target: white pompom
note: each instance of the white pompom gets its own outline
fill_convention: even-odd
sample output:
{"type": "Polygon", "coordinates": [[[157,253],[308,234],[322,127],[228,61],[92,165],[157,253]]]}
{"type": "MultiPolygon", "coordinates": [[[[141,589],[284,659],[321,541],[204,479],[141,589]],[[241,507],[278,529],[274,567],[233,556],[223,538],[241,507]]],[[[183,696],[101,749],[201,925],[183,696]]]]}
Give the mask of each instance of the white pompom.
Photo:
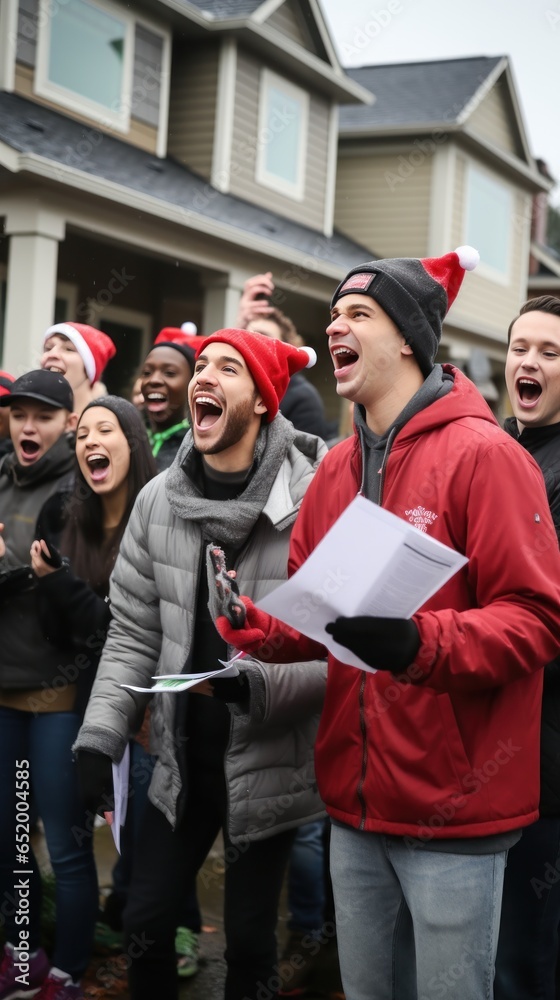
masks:
{"type": "Polygon", "coordinates": [[[188,321],[181,324],[181,331],[187,334],[196,335],[198,331],[197,330],[197,326],[192,322],[188,321]]]}
{"type": "Polygon", "coordinates": [[[305,367],[310,368],[314,366],[317,362],[317,354],[313,348],[307,347],[300,348],[300,350],[308,355],[308,361],[305,367]]]}
{"type": "Polygon", "coordinates": [[[458,257],[460,265],[464,270],[471,271],[476,268],[480,260],[480,254],[476,249],[468,245],[457,247],[455,251],[458,257]]]}

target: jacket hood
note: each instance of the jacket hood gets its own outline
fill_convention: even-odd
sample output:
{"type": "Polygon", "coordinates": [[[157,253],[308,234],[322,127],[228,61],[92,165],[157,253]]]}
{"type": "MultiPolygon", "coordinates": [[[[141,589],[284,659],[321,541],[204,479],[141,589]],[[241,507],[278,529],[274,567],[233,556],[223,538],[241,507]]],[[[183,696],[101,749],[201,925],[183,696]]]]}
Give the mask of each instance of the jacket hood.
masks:
{"type": "Polygon", "coordinates": [[[192,431],[188,432],[165,478],[165,493],[171,509],[180,517],[203,524],[206,535],[217,543],[239,546],[244,543],[259,516],[264,513],[274,525],[282,529],[295,518],[301,500],[322,452],[320,447],[326,448],[318,438],[295,430],[292,424],[278,413],[272,422],[261,426],[255,447],[253,467],[243,492],[226,506],[222,500],[214,501],[203,496],[197,474],[197,456],[192,431]]]}
{"type": "Polygon", "coordinates": [[[432,431],[451,422],[471,418],[482,419],[497,427],[499,425],[493,413],[472,381],[453,365],[443,364],[443,371],[453,377],[454,382],[452,390],[447,394],[413,416],[398,434],[394,447],[397,447],[399,443],[417,435],[432,431]]]}
{"type": "Polygon", "coordinates": [[[34,488],[44,482],[58,478],[72,471],[75,466],[75,457],[73,447],[73,435],[62,434],[57,440],[36,463],[28,467],[21,466],[17,461],[15,452],[6,455],[1,462],[0,467],[1,471],[6,472],[21,489],[34,488]]]}

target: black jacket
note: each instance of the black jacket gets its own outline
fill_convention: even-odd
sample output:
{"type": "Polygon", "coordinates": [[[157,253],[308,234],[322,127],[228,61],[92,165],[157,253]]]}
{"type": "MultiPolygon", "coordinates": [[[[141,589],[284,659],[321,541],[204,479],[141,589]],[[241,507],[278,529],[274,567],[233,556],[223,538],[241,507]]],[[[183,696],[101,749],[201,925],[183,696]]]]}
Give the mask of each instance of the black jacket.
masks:
{"type": "Polygon", "coordinates": [[[286,392],[280,403],[280,409],[283,416],[293,424],[296,429],[318,436],[325,441],[335,436],[337,432],[336,422],[333,428],[326,419],[324,407],[321,397],[318,391],[305,377],[302,373],[298,372],[291,376],[286,392]]]}
{"type": "MultiPolygon", "coordinates": [[[[540,811],[542,816],[560,816],[560,656],[545,668],[542,714],[541,743],[541,790],[540,811]]],[[[526,427],[520,435],[516,421],[513,416],[505,421],[504,429],[530,453],[542,470],[549,504],[560,545],[560,423],[542,427],[526,427]]]]}
{"type": "MultiPolygon", "coordinates": [[[[38,579],[36,589],[38,617],[45,637],[59,652],[61,661],[68,665],[66,669],[73,672],[67,680],[77,683],[77,697],[75,710],[83,714],[90,694],[111,619],[110,602],[93,590],[88,583],[76,576],[65,561],[63,567],[38,579]]],[[[64,521],[64,506],[69,494],[57,493],[49,499],[42,509],[36,529],[36,537],[45,539],[48,545],[59,547],[64,521]]]]}
{"type": "MultiPolygon", "coordinates": [[[[6,455],[0,462],[0,520],[6,524],[4,534],[6,550],[1,569],[9,573],[28,572],[30,565],[30,546],[35,537],[35,525],[41,509],[50,496],[61,490],[66,489],[72,479],[75,459],[71,440],[65,434],[32,466],[24,468],[17,463],[15,453],[6,455]]],[[[31,577],[31,586],[6,592],[0,604],[0,689],[23,691],[49,687],[61,683],[59,651],[44,638],[37,612],[35,580],[31,577]]]]}

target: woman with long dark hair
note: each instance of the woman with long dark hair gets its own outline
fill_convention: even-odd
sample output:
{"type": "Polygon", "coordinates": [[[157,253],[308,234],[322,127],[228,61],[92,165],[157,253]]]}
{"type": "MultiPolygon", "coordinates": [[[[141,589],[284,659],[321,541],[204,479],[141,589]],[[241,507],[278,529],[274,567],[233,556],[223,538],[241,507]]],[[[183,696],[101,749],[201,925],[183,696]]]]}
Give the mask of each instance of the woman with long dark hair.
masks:
{"type": "MultiPolygon", "coordinates": [[[[73,695],[71,712],[76,724],[67,728],[67,752],[69,758],[91,688],[111,617],[108,600],[109,580],[121,539],[137,495],[156,472],[142,420],[132,403],[118,397],[106,396],[89,404],[83,411],[76,432],[77,468],[73,490],[64,497],[55,496],[44,505],[37,527],[37,537],[31,548],[32,567],[38,579],[37,596],[42,627],[46,637],[60,649],[60,662],[67,665],[60,679],[73,695]]],[[[51,970],[51,977],[61,980],[57,998],[82,997],[77,981],[84,972],[91,954],[98,905],[97,890],[84,897],[69,884],[60,888],[57,883],[57,942],[73,942],[72,948],[65,947],[65,968],[51,970]]],[[[42,815],[47,839],[70,834],[63,828],[71,799],[74,811],[79,808],[77,782],[62,783],[53,775],[53,805],[49,816],[42,815]]],[[[78,839],[71,833],[72,850],[84,856],[91,867],[95,887],[95,865],[90,825],[90,834],[78,839]]],[[[39,912],[33,902],[30,909],[39,912]]]]}

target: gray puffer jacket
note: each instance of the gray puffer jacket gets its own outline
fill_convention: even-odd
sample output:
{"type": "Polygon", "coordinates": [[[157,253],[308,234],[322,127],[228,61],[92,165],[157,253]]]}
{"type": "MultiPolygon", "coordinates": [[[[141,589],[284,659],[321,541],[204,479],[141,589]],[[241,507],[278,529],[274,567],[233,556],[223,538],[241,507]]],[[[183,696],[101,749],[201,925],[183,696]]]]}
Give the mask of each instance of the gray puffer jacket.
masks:
{"type": "MultiPolygon", "coordinates": [[[[206,539],[217,543],[230,540],[229,530],[236,519],[236,508],[251,490],[232,501],[206,502],[187,474],[194,450],[189,432],[171,469],[152,480],[140,493],[123,539],[111,582],[112,621],[83,725],[75,746],[109,755],[116,763],[122,757],[128,738],[138,729],[149,697],[121,688],[123,683],[149,688],[153,675],[182,673],[192,646],[198,584],[206,539]]],[[[313,750],[326,681],[326,662],[319,661],[297,664],[266,664],[245,657],[242,670],[247,670],[251,692],[248,704],[230,704],[231,726],[225,761],[228,796],[229,833],[232,840],[260,839],[324,815],[315,780],[313,750]]],[[[291,529],[303,496],[327,447],[315,436],[295,432],[280,414],[273,421],[277,448],[279,428],[282,453],[264,505],[257,511],[235,566],[241,592],[258,601],[285,579],[291,529]]],[[[182,798],[179,756],[184,735],[176,720],[177,694],[160,694],[152,696],[150,750],[158,757],[149,791],[150,799],[175,827],[182,798]]],[[[271,445],[262,452],[262,464],[273,449],[271,445]]]]}

